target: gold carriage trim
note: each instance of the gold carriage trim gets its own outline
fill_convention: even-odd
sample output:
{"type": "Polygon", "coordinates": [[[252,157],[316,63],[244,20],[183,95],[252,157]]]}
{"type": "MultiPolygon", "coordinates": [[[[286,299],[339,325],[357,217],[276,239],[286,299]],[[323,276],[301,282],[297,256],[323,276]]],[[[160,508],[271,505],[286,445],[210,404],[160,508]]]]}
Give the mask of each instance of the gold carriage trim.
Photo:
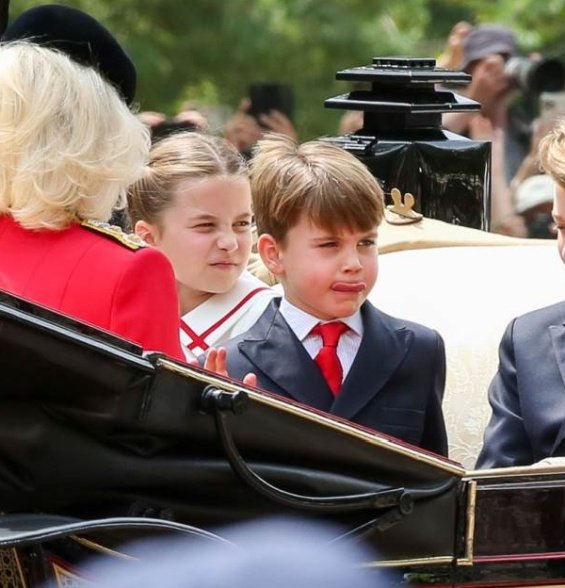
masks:
{"type": "Polygon", "coordinates": [[[474,549],[475,517],[477,486],[476,481],[472,480],[467,483],[467,496],[466,519],[465,549],[465,553],[463,557],[457,559],[457,564],[463,566],[473,565],[474,549]]]}
{"type": "Polygon", "coordinates": [[[70,538],[81,545],[104,555],[109,555],[116,558],[128,560],[137,561],[137,558],[121,552],[115,550],[102,545],[98,543],[80,536],[72,534],[70,538]]]}
{"type": "Polygon", "coordinates": [[[364,563],[359,567],[368,568],[386,568],[395,567],[414,566],[437,565],[445,564],[450,566],[454,560],[453,556],[432,556],[434,557],[396,560],[376,561],[364,563]]]}
{"type": "Polygon", "coordinates": [[[85,220],[81,222],[81,226],[82,226],[95,232],[101,233],[117,241],[131,250],[136,250],[149,246],[141,238],[134,234],[126,233],[118,226],[95,220],[85,220]]]}
{"type": "Polygon", "coordinates": [[[391,196],[393,201],[393,205],[388,205],[385,210],[385,219],[389,224],[396,225],[401,225],[412,224],[418,222],[423,218],[422,214],[417,212],[413,209],[415,202],[414,196],[408,192],[404,194],[404,198],[398,188],[393,188],[391,191],[391,196]]]}
{"type": "Polygon", "coordinates": [[[73,573],[61,566],[53,562],[51,563],[53,574],[57,588],[81,588],[94,587],[93,583],[73,573]]]}
{"type": "Polygon", "coordinates": [[[27,588],[27,584],[24,578],[16,548],[5,548],[0,550],[0,585],[4,588],[27,588]]]}
{"type": "Polygon", "coordinates": [[[158,358],[157,365],[182,375],[192,377],[207,384],[211,384],[225,391],[235,393],[243,390],[255,401],[324,425],[338,431],[343,432],[376,446],[386,448],[394,452],[435,467],[463,479],[466,473],[465,469],[455,462],[445,461],[430,454],[420,452],[396,443],[384,437],[378,436],[349,426],[345,423],[331,420],[308,410],[270,396],[264,395],[231,382],[227,382],[219,378],[192,369],[187,365],[181,364],[165,358],[158,358]]]}

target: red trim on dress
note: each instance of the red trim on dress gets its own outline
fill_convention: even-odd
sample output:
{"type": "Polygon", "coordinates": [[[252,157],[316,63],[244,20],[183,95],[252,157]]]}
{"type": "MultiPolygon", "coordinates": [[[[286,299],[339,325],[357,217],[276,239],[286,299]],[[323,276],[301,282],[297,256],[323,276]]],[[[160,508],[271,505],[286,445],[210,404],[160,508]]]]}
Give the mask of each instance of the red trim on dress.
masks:
{"type": "Polygon", "coordinates": [[[267,287],[258,287],[250,292],[235,306],[227,313],[215,323],[199,335],[194,331],[181,319],[180,324],[181,328],[193,341],[187,346],[190,351],[197,347],[199,347],[205,351],[210,347],[206,342],[205,339],[241,308],[245,304],[254,296],[261,291],[270,289],[267,287]]]}

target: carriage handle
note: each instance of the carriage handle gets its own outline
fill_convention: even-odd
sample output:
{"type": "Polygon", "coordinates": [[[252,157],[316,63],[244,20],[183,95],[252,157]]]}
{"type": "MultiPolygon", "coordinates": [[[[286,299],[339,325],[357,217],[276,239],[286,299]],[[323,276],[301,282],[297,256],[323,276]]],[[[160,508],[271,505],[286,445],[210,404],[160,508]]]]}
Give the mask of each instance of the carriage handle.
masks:
{"type": "Polygon", "coordinates": [[[248,396],[243,390],[235,393],[227,392],[210,385],[202,391],[201,406],[204,411],[213,414],[218,435],[231,467],[238,476],[258,493],[277,503],[293,508],[316,513],[343,513],[379,509],[387,509],[396,507],[402,516],[412,514],[415,500],[423,500],[438,496],[448,491],[456,484],[457,480],[450,479],[431,488],[408,490],[404,488],[392,488],[375,492],[336,496],[308,496],[286,491],[271,484],[251,469],[238,450],[228,425],[227,413],[241,414],[248,404],[248,396]]]}

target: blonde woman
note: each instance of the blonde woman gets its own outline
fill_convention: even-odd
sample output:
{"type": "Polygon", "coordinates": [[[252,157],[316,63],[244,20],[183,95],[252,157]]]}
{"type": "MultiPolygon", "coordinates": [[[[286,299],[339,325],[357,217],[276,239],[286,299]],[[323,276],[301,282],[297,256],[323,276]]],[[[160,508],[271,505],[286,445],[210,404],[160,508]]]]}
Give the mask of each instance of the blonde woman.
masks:
{"type": "Polygon", "coordinates": [[[252,247],[252,219],[251,194],[246,164],[235,148],[223,139],[189,132],[169,136],[152,147],[147,175],[131,187],[128,194],[128,210],[132,226],[138,236],[164,253],[172,263],[176,277],[181,310],[180,331],[181,345],[187,360],[194,360],[210,347],[216,346],[245,331],[255,323],[276,293],[245,270],[252,247]]]}
{"type": "MultiPolygon", "coordinates": [[[[117,88],[95,68],[51,46],[39,30],[35,30],[42,44],[15,40],[0,45],[0,250],[0,287],[9,292],[122,336],[150,350],[160,351],[181,359],[182,355],[178,342],[178,302],[172,269],[166,258],[155,249],[141,246],[116,229],[105,224],[114,208],[124,199],[127,186],[142,174],[149,150],[149,137],[145,128],[130,111],[120,95],[131,95],[132,76],[117,88]]],[[[45,27],[58,41],[66,32],[57,30],[60,24],[72,31],[79,31],[93,53],[101,38],[106,59],[113,51],[115,64],[126,56],[110,34],[96,21],[82,12],[65,7],[45,6],[24,13],[7,32],[7,38],[18,38],[17,31],[45,27]]]]}

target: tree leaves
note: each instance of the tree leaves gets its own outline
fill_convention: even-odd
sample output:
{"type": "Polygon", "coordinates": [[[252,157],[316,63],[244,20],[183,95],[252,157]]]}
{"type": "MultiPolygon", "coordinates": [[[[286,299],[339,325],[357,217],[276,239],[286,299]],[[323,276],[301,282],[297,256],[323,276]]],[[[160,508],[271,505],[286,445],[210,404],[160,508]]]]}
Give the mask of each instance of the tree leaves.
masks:
{"type": "MultiPolygon", "coordinates": [[[[66,4],[86,10],[106,25],[124,45],[138,66],[139,82],[137,97],[142,109],[162,110],[172,115],[184,99],[214,101],[235,108],[251,83],[258,81],[292,82],[296,95],[298,128],[303,139],[335,133],[340,113],[323,109],[323,102],[327,97],[348,91],[347,84],[335,82],[335,72],[346,67],[368,63],[374,55],[396,55],[433,57],[439,53],[453,24],[463,19],[479,22],[502,22],[513,27],[525,52],[536,50],[565,57],[565,37],[561,34],[565,18],[565,0],[425,0],[372,0],[165,0],[67,0],[66,4]]],[[[21,0],[12,4],[12,19],[21,11],[40,3],[32,0],[21,0]]]]}

